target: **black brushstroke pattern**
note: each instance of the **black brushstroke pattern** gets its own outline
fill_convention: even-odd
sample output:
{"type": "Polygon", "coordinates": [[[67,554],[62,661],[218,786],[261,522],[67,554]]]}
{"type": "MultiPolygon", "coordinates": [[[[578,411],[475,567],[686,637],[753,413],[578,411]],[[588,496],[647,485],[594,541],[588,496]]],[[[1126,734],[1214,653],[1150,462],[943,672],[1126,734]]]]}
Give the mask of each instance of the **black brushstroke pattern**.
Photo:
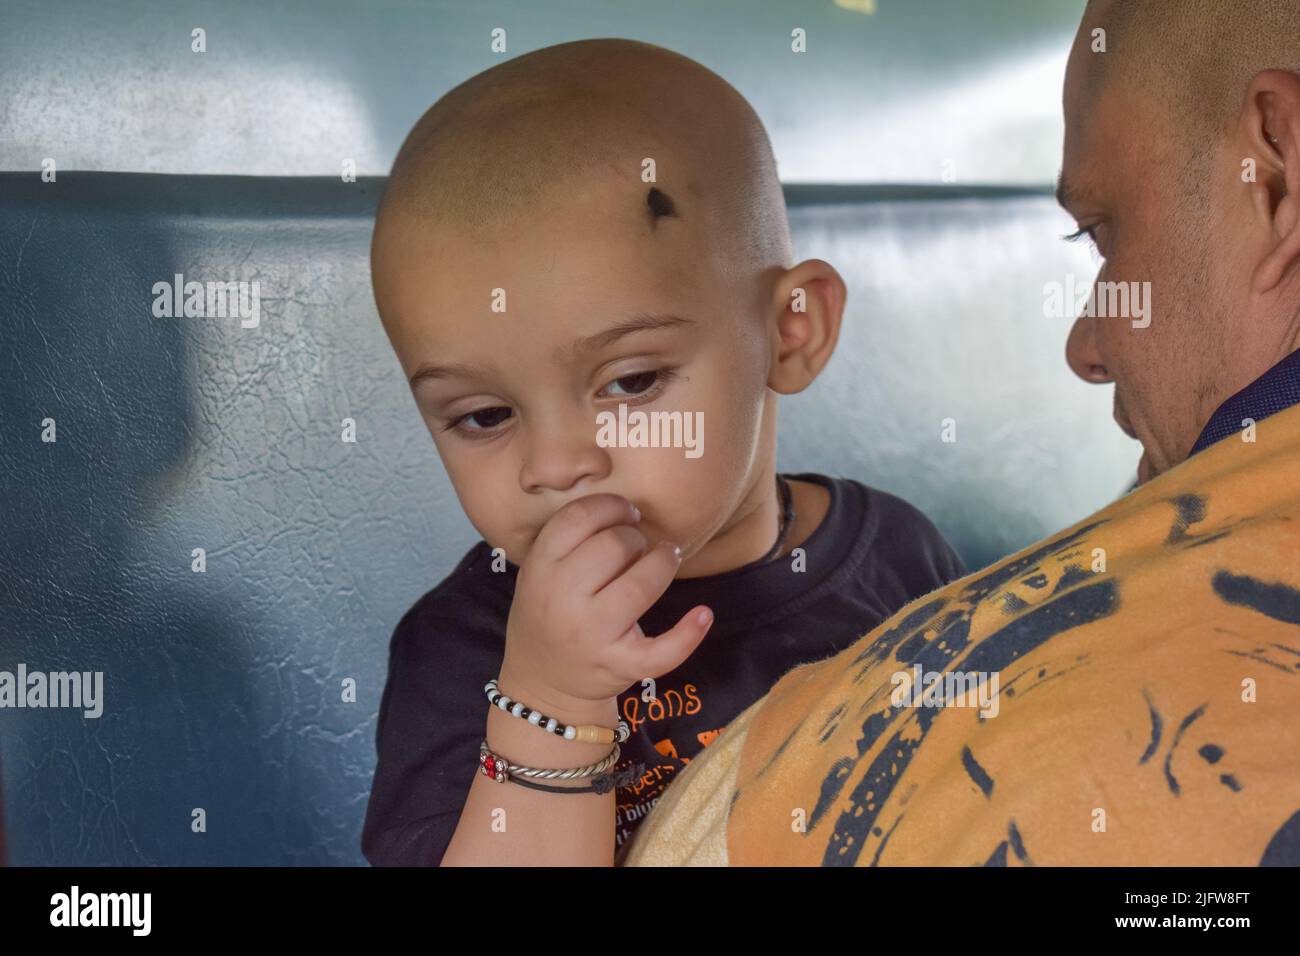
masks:
{"type": "MultiPolygon", "coordinates": [[[[881,855],[893,833],[903,818],[901,814],[883,837],[871,862],[871,866],[877,866],[881,855]]],[[[876,827],[874,831],[878,832],[880,828],[876,827]]]]}
{"type": "Polygon", "coordinates": [[[986,798],[990,797],[994,784],[993,780],[975,758],[968,747],[964,747],[962,753],[962,763],[971,779],[978,785],[986,798]]]}
{"type": "Polygon", "coordinates": [[[1300,866],[1300,811],[1296,811],[1278,830],[1271,839],[1260,860],[1259,866],[1300,866]]]}
{"type": "Polygon", "coordinates": [[[984,864],[984,867],[1007,867],[1007,853],[1009,846],[1007,840],[1002,840],[993,853],[984,864]]]}
{"type": "Polygon", "coordinates": [[[1300,591],[1281,583],[1269,584],[1248,575],[1237,575],[1221,569],[1213,577],[1212,584],[1215,591],[1221,598],[1231,604],[1248,607],[1276,620],[1291,624],[1300,624],[1300,591]]]}
{"type": "Polygon", "coordinates": [[[1162,736],[1163,719],[1153,702],[1147,689],[1143,688],[1142,693],[1148,707],[1152,724],[1151,739],[1146,749],[1138,761],[1139,765],[1146,763],[1156,752],[1162,736]]]}
{"type": "Polygon", "coordinates": [[[1013,593],[1007,592],[1003,594],[1003,604],[1002,611],[1005,616],[1013,616],[1023,611],[1029,607],[1028,603],[1013,593]]]}
{"type": "Polygon", "coordinates": [[[815,828],[818,822],[834,803],[856,764],[856,760],[850,757],[843,757],[833,763],[827,775],[823,779],[817,801],[809,818],[809,831],[815,828]]]}
{"type": "Polygon", "coordinates": [[[864,674],[886,657],[889,652],[902,640],[916,631],[925,627],[948,602],[944,599],[936,599],[921,606],[909,613],[895,626],[882,634],[850,662],[850,667],[863,665],[854,679],[855,684],[859,682],[864,674]]]}
{"type": "Polygon", "coordinates": [[[1023,840],[1013,818],[1010,822],[1008,830],[1008,838],[1000,842],[983,866],[988,867],[1006,867],[1008,863],[1008,848],[1014,853],[1016,858],[1028,866],[1033,866],[1024,845],[1023,840]]]}
{"type": "Polygon", "coordinates": [[[1065,569],[1053,590],[1053,594],[1058,594],[1067,589],[1090,579],[1094,576],[1094,572],[1089,568],[1084,568],[1077,565],[1068,565],[1065,569]]]}
{"type": "Polygon", "coordinates": [[[1019,681],[1028,674],[1027,670],[1021,672],[1010,680],[1004,680],[999,686],[999,695],[1004,695],[1010,698],[1018,695],[1023,696],[1086,665],[1087,661],[1087,655],[1078,655],[1076,663],[1044,677],[1044,671],[1040,669],[1038,679],[1023,688],[1016,686],[1019,681]]]}
{"type": "Polygon", "coordinates": [[[1017,558],[982,575],[966,585],[961,592],[961,599],[972,604],[979,602],[1001,589],[1010,582],[1036,568],[1045,560],[1086,537],[1098,528],[1107,523],[1108,518],[1081,526],[1069,534],[1047,542],[1017,558]]]}
{"type": "Polygon", "coordinates": [[[1167,783],[1172,793],[1176,796],[1181,795],[1181,788],[1177,780],[1172,773],[1171,768],[1172,760],[1178,747],[1182,737],[1187,728],[1205,712],[1208,704],[1203,704],[1184,718],[1176,731],[1164,764],[1164,772],[1167,783]]]}
{"type": "Polygon", "coordinates": [[[1289,675],[1292,673],[1292,669],[1259,654],[1248,652],[1229,650],[1225,652],[1234,656],[1238,656],[1253,660],[1260,663],[1278,670],[1289,675]]]}
{"type": "Polygon", "coordinates": [[[1190,494],[1184,494],[1169,500],[1176,510],[1175,518],[1165,542],[1166,545],[1178,544],[1188,540],[1187,530],[1189,526],[1204,520],[1206,511],[1206,497],[1190,494]]]}
{"type": "Polygon", "coordinates": [[[829,714],[819,734],[818,744],[825,743],[833,734],[838,726],[840,717],[843,715],[846,709],[844,703],[841,703],[829,714]]]}
{"type": "MultiPolygon", "coordinates": [[[[850,804],[836,821],[823,858],[824,866],[853,865],[867,842],[877,815],[927,735],[940,708],[914,708],[905,715],[889,741],[883,746],[852,791],[850,804]]],[[[991,634],[971,649],[960,665],[963,671],[1001,672],[1017,660],[1059,634],[1114,614],[1119,606],[1117,582],[1110,578],[1069,592],[1030,611],[991,634]]],[[[946,671],[954,655],[940,634],[915,657],[926,671],[946,671]]],[[[856,744],[860,755],[869,752],[892,723],[876,711],[863,723],[863,735],[856,744]]],[[[823,782],[823,795],[839,790],[844,781],[838,769],[823,782]]],[[[978,582],[966,590],[981,588],[978,582]]]]}
{"type": "Polygon", "coordinates": [[[1032,866],[1033,865],[1028,856],[1023,840],[1014,820],[1012,819],[1009,826],[1009,838],[1011,847],[1017,858],[1027,865],[1032,866]]]}
{"type": "MultiPolygon", "coordinates": [[[[1073,547],[1106,522],[1102,520],[1087,523],[977,577],[962,588],[959,599],[965,606],[946,615],[933,643],[920,640],[908,648],[919,658],[936,659],[940,666],[926,669],[945,670],[946,663],[964,651],[969,642],[970,618],[979,602],[1009,582],[1025,575],[1050,556],[1073,547]]],[[[1032,611],[985,640],[1006,647],[1004,655],[1009,662],[1070,627],[1113,614],[1118,605],[1118,590],[1114,582],[1106,582],[1100,591],[1095,584],[1062,597],[1032,611]]],[[[914,640],[950,602],[942,597],[926,602],[905,615],[897,624],[883,632],[856,656],[849,666],[859,668],[851,683],[858,684],[900,643],[914,640]]],[[[821,795],[810,823],[810,833],[839,794],[857,761],[838,761],[822,782],[821,795]]],[[[864,721],[857,747],[859,760],[874,744],[898,714],[875,709],[864,721]]],[[[765,775],[804,724],[802,720],[756,773],[756,779],[765,775]]],[[[931,716],[923,713],[907,715],[902,722],[917,718],[926,732],[931,716]]],[[[875,811],[863,823],[864,833],[875,823],[875,811]]],[[[873,763],[866,777],[872,778],[878,770],[873,763]]],[[[834,856],[834,847],[828,844],[826,857],[834,856]]],[[[858,792],[865,793],[866,779],[858,792]]]]}
{"type": "Polygon", "coordinates": [[[794,726],[773,753],[765,764],[755,776],[755,780],[761,779],[766,773],[777,761],[784,751],[789,745],[798,735],[802,729],[806,720],[806,715],[794,726]]]}

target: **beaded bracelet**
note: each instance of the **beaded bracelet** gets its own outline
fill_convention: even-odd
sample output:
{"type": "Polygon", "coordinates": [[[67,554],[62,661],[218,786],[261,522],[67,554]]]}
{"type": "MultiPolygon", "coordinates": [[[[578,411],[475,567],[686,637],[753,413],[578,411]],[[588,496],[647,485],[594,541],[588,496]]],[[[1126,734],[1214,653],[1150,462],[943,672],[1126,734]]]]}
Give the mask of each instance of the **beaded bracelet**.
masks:
{"type": "Polygon", "coordinates": [[[499,691],[496,678],[488,681],[484,688],[489,703],[514,716],[526,720],[538,728],[569,740],[598,743],[626,742],[630,735],[627,723],[620,720],[616,730],[594,725],[562,725],[554,718],[550,718],[505,695],[499,691]]]}

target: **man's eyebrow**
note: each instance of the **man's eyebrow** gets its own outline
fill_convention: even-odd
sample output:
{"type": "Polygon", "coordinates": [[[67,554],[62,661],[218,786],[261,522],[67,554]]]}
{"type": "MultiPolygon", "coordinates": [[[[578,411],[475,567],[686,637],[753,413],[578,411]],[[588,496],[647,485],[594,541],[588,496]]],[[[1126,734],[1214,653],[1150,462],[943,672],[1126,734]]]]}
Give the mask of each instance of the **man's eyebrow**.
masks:
{"type": "Polygon", "coordinates": [[[1068,212],[1078,197],[1078,190],[1074,183],[1066,179],[1063,169],[1058,175],[1055,197],[1059,205],[1068,212]]]}
{"type": "MultiPolygon", "coordinates": [[[[571,345],[559,349],[556,356],[562,361],[575,359],[584,354],[597,351],[628,335],[638,332],[694,324],[693,320],[674,315],[663,314],[659,315],[639,315],[603,331],[579,340],[571,345]]],[[[420,366],[410,378],[409,383],[412,390],[425,381],[458,377],[477,378],[487,378],[489,373],[484,368],[466,363],[455,363],[440,365],[426,363],[420,366]]]]}

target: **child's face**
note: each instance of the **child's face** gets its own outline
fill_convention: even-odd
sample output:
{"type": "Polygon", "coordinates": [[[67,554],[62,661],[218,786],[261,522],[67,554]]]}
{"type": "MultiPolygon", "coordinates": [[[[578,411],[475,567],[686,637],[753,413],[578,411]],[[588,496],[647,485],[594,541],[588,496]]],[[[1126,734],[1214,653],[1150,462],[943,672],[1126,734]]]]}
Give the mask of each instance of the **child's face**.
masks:
{"type": "Polygon", "coordinates": [[[375,288],[390,339],[408,378],[433,365],[447,370],[414,383],[413,393],[469,520],[491,546],[504,548],[509,561],[522,565],[543,525],[568,501],[597,492],[620,494],[638,507],[649,546],[666,539],[683,548],[682,576],[689,576],[688,561],[721,531],[745,516],[735,514],[772,452],[775,404],[766,386],[771,348],[761,276],[738,274],[698,203],[695,219],[662,219],[652,228],[644,194],[623,186],[595,187],[552,198],[487,239],[449,233],[398,215],[375,242],[375,288]],[[597,414],[617,411],[621,401],[633,412],[675,411],[702,425],[699,458],[683,447],[601,447],[597,414]],[[666,321],[662,326],[618,335],[610,330],[647,316],[666,321]],[[493,312],[494,290],[504,290],[504,312],[493,312]]]}

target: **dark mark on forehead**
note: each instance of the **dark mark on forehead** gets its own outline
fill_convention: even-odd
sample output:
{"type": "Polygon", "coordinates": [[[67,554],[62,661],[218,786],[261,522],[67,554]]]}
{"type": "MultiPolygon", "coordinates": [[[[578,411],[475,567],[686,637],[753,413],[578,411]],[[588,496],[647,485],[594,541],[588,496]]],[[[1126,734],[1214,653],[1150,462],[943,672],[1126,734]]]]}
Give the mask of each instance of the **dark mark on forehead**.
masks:
{"type": "Polygon", "coordinates": [[[652,185],[648,192],[646,200],[650,215],[650,220],[652,228],[656,225],[659,218],[664,217],[679,218],[674,203],[668,195],[652,185]]]}

